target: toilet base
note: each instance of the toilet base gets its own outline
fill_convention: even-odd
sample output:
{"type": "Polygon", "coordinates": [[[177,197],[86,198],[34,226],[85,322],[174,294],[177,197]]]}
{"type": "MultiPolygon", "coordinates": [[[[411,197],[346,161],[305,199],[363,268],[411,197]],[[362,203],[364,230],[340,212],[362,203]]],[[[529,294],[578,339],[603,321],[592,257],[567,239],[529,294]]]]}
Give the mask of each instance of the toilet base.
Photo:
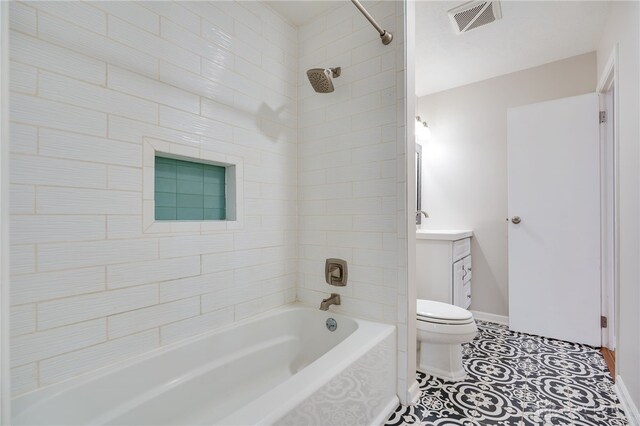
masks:
{"type": "Polygon", "coordinates": [[[460,381],[464,380],[467,374],[463,367],[462,358],[462,345],[458,343],[435,343],[422,341],[419,346],[418,361],[417,370],[430,375],[449,381],[460,381]]]}

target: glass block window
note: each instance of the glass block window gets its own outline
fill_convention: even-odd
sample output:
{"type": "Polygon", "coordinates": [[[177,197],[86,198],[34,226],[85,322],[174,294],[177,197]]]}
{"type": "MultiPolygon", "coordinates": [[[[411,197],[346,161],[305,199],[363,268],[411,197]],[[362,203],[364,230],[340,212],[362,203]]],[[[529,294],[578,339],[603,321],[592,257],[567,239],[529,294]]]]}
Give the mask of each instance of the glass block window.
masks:
{"type": "Polygon", "coordinates": [[[226,167],[173,159],[155,156],[155,219],[160,221],[167,220],[226,220],[226,204],[225,187],[226,167]]]}

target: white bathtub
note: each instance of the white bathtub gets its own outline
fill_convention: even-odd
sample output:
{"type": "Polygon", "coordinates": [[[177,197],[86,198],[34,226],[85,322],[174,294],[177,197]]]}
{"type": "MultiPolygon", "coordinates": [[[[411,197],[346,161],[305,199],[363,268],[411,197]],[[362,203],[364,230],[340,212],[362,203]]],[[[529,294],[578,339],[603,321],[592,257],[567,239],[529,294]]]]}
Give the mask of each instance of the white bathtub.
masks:
{"type": "Polygon", "coordinates": [[[16,398],[13,402],[13,425],[223,425],[276,424],[303,425],[307,424],[338,425],[381,424],[397,405],[396,388],[396,346],[395,327],[357,319],[296,305],[290,305],[248,320],[168,346],[136,358],[16,398]],[[339,327],[333,332],[328,330],[324,322],[330,317],[335,318],[339,327]]]}

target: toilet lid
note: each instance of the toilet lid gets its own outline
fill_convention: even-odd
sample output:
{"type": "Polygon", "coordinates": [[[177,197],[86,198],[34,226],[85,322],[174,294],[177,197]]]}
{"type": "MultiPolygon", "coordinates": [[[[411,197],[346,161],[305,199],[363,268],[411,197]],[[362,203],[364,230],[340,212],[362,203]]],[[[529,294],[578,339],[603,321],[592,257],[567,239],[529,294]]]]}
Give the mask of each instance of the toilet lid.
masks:
{"type": "Polygon", "coordinates": [[[428,321],[430,319],[451,321],[458,322],[467,322],[473,319],[471,312],[460,307],[449,304],[428,300],[417,299],[417,314],[418,318],[428,321]]]}

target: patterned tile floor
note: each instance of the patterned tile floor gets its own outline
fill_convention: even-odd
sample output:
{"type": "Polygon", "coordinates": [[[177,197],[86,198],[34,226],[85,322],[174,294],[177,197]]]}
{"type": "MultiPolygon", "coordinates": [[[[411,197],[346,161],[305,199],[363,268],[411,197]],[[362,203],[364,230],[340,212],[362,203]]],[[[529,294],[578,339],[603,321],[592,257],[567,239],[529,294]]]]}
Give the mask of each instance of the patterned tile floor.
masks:
{"type": "Polygon", "coordinates": [[[419,372],[417,378],[422,392],[418,404],[410,407],[399,406],[385,424],[389,426],[410,425],[570,425],[584,426],[599,425],[615,426],[628,424],[618,402],[606,364],[599,351],[591,347],[530,335],[512,332],[505,326],[486,322],[477,321],[479,330],[477,337],[463,348],[464,366],[468,373],[468,378],[461,382],[448,382],[419,372]]]}

